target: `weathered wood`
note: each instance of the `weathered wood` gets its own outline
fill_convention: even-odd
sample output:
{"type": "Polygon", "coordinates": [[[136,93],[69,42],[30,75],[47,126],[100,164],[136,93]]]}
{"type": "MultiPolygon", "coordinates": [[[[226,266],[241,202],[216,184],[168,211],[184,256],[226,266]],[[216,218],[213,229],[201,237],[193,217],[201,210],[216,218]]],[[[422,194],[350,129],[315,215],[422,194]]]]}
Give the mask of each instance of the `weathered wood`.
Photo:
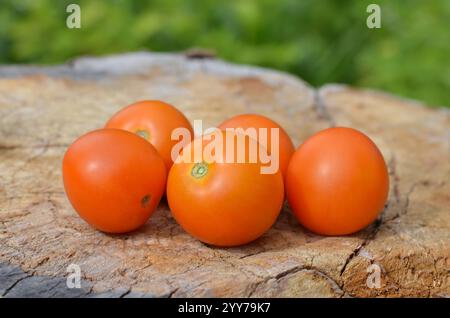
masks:
{"type": "Polygon", "coordinates": [[[366,296],[449,296],[450,190],[450,114],[448,110],[427,108],[414,102],[377,92],[358,90],[331,84],[317,90],[296,78],[282,73],[251,67],[234,65],[211,59],[188,59],[179,55],[139,53],[102,58],[83,58],[66,65],[52,67],[0,66],[0,293],[7,297],[26,296],[167,297],[190,296],[323,296],[327,297],[366,296]],[[208,247],[186,234],[174,221],[164,202],[146,225],[135,233],[113,236],[95,231],[78,217],[66,200],[61,181],[61,160],[67,146],[81,134],[99,127],[119,108],[140,99],[163,99],[179,107],[191,120],[202,119],[207,126],[215,125],[231,115],[246,112],[257,112],[269,116],[284,126],[297,145],[318,130],[334,125],[355,127],[368,134],[379,146],[389,164],[391,183],[389,202],[380,219],[359,234],[343,237],[324,237],[312,234],[301,227],[286,206],[274,227],[260,239],[246,246],[224,249],[208,247]],[[81,291],[68,290],[65,284],[66,268],[73,263],[81,267],[83,278],[81,291]],[[366,286],[367,267],[377,263],[381,269],[381,287],[371,289],[366,286]]]}

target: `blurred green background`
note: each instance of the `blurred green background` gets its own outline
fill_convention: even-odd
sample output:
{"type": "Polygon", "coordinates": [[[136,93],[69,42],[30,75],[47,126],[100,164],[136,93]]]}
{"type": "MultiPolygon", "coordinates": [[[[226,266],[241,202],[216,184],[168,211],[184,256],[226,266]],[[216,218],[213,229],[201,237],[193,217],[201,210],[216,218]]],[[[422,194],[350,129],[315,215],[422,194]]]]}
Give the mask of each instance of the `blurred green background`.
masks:
{"type": "Polygon", "coordinates": [[[375,88],[410,98],[419,99],[431,105],[450,105],[450,0],[394,0],[379,1],[353,0],[243,0],[237,1],[185,0],[0,0],[0,63],[59,63],[80,55],[100,55],[140,50],[165,51],[179,51],[194,47],[213,48],[219,57],[233,62],[253,64],[282,70],[295,74],[316,86],[331,82],[346,83],[356,86],[375,88]],[[68,15],[65,9],[70,2],[81,5],[82,29],[67,29],[65,22],[68,15]],[[382,8],[382,29],[370,29],[366,28],[367,5],[374,2],[382,8]]]}

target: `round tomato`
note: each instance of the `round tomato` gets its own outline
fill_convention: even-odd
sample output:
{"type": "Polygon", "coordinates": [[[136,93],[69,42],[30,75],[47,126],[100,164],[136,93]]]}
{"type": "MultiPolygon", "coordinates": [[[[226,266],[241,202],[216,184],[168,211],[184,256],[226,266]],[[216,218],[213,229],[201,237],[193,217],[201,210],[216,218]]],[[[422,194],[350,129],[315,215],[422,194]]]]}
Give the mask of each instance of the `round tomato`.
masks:
{"type": "Polygon", "coordinates": [[[350,128],[332,128],[321,131],[309,138],[294,154],[288,167],[286,179],[286,191],[289,204],[300,223],[314,232],[325,235],[343,235],[352,233],[362,229],[374,221],[382,210],[387,199],[389,187],[388,171],[383,157],[376,145],[365,134],[350,128]]]}
{"type": "MultiPolygon", "coordinates": [[[[260,169],[264,166],[259,159],[252,161],[246,155],[244,160],[236,161],[237,155],[236,151],[238,143],[234,142],[235,148],[233,160],[228,160],[226,156],[231,144],[226,140],[221,156],[219,151],[211,151],[216,157],[203,156],[202,160],[194,162],[189,160],[174,163],[169,173],[167,187],[167,197],[169,206],[176,221],[189,233],[196,238],[206,243],[218,246],[235,246],[247,243],[256,239],[269,229],[275,221],[282,207],[284,196],[284,188],[281,174],[278,170],[272,174],[262,174],[260,169]]],[[[196,157],[193,153],[201,153],[210,147],[212,141],[207,139],[209,135],[196,139],[182,150],[179,159],[190,153],[192,158],[196,157]]],[[[245,142],[241,145],[247,155],[252,143],[258,142],[246,136],[240,135],[245,142]]],[[[225,132],[218,131],[216,135],[226,139],[225,132]]]]}
{"type": "Polygon", "coordinates": [[[279,132],[279,145],[278,150],[279,168],[283,176],[285,176],[290,159],[295,150],[294,146],[289,136],[282,127],[270,119],[261,115],[253,114],[242,114],[228,119],[218,126],[220,129],[233,128],[241,128],[245,130],[249,128],[256,128],[256,138],[263,138],[259,133],[259,129],[262,128],[268,129],[267,134],[267,142],[266,147],[268,155],[271,155],[272,143],[272,139],[273,139],[270,128],[276,128],[279,132]]]}
{"type": "Polygon", "coordinates": [[[177,128],[185,128],[189,136],[187,143],[192,139],[194,135],[192,127],[186,117],[178,110],[173,106],[167,103],[160,101],[154,101],[148,100],[134,103],[117,112],[106,124],[106,128],[114,128],[126,130],[135,133],[139,135],[151,143],[156,149],[163,159],[168,172],[173,163],[172,156],[172,147],[178,143],[178,140],[172,140],[171,136],[173,131],[177,128]]]}
{"type": "Polygon", "coordinates": [[[163,194],[166,180],[166,171],[164,163],[152,145],[136,135],[125,131],[114,129],[101,129],[86,134],[75,141],[68,149],[63,160],[63,178],[65,190],[69,200],[76,211],[89,224],[101,231],[112,233],[121,233],[131,231],[144,224],[156,208],[163,194]]]}

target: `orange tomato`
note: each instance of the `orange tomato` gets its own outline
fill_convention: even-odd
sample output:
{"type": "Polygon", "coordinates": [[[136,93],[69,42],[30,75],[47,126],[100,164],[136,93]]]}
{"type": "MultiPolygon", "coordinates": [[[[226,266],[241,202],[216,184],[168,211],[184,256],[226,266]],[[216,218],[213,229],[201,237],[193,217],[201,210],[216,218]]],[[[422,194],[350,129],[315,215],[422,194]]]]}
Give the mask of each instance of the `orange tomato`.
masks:
{"type": "Polygon", "coordinates": [[[63,180],[66,193],[70,202],[79,215],[87,222],[98,230],[111,233],[121,233],[131,231],[144,224],[156,208],[163,194],[166,180],[166,172],[164,162],[152,145],[136,135],[125,131],[114,129],[101,129],[86,134],[79,138],[68,148],[63,160],[63,180]]]}
{"type": "Polygon", "coordinates": [[[171,139],[171,135],[174,129],[179,128],[186,128],[190,135],[188,141],[192,140],[194,133],[191,125],[185,116],[173,106],[165,102],[159,101],[146,100],[134,103],[117,112],[107,123],[105,128],[114,128],[126,130],[137,134],[150,142],[156,149],[163,159],[165,163],[168,172],[173,162],[171,155],[172,147],[179,142],[171,139]]]}
{"type": "Polygon", "coordinates": [[[253,114],[243,114],[231,118],[225,121],[217,127],[223,130],[227,128],[241,128],[245,130],[249,128],[256,128],[257,132],[256,137],[260,139],[259,128],[264,128],[268,129],[267,136],[267,143],[266,147],[268,155],[271,155],[272,143],[272,137],[270,129],[275,128],[279,129],[279,168],[284,176],[286,175],[286,171],[291,157],[295,150],[294,146],[289,136],[282,127],[270,119],[261,115],[253,114]]]}
{"type": "Polygon", "coordinates": [[[376,145],[365,134],[350,128],[332,128],[321,131],[309,138],[294,154],[288,167],[286,179],[286,191],[289,204],[300,223],[313,232],[326,235],[343,235],[352,233],[362,229],[374,221],[382,210],[387,199],[389,187],[388,171],[383,157],[376,145]]]}
{"type": "MultiPolygon", "coordinates": [[[[169,173],[166,193],[169,206],[176,221],[189,233],[196,238],[206,243],[218,246],[234,246],[244,244],[256,239],[269,229],[275,221],[282,207],[284,196],[284,189],[282,177],[279,171],[272,174],[262,174],[260,169],[263,165],[259,159],[252,163],[249,158],[249,147],[257,141],[246,136],[240,135],[245,142],[244,146],[246,155],[244,161],[232,163],[226,160],[228,142],[225,142],[222,155],[217,155],[220,151],[211,151],[220,159],[215,161],[207,156],[196,162],[175,162],[169,173]]],[[[211,142],[204,136],[195,140],[183,149],[179,158],[207,149],[211,142]]],[[[237,157],[237,133],[232,138],[235,142],[234,161],[237,157]]],[[[225,138],[225,132],[219,130],[218,134],[225,138]]]]}

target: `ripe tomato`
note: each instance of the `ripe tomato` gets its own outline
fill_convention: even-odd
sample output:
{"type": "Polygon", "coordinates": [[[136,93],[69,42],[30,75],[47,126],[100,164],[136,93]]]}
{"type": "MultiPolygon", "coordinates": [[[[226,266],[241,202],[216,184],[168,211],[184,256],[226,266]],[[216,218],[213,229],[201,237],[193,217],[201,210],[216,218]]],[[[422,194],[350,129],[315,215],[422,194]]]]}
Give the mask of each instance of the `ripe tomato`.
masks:
{"type": "Polygon", "coordinates": [[[131,231],[144,224],[154,211],[160,200],[164,191],[166,177],[165,164],[152,145],[134,134],[125,131],[114,129],[102,129],[85,134],[74,142],[68,149],[63,160],[63,178],[65,190],[69,200],[74,208],[83,219],[98,230],[111,233],[121,233],[131,231]]]}
{"type": "Polygon", "coordinates": [[[331,128],[322,131],[309,138],[294,154],[289,164],[286,179],[286,189],[288,202],[299,222],[309,229],[317,233],[327,235],[343,235],[352,233],[362,229],[374,221],[383,208],[388,196],[389,184],[388,171],[383,157],[375,144],[365,134],[350,128],[331,128]]]}
{"type": "MultiPolygon", "coordinates": [[[[169,173],[166,193],[169,206],[176,221],[190,234],[203,242],[218,246],[234,246],[244,244],[256,239],[269,229],[275,221],[282,207],[284,196],[284,189],[282,177],[280,171],[270,174],[262,174],[260,169],[263,165],[259,159],[252,163],[247,155],[242,163],[237,162],[233,163],[225,160],[228,145],[226,141],[221,159],[214,161],[207,157],[197,162],[175,162],[169,173]]],[[[192,142],[183,149],[179,158],[183,157],[188,152],[203,152],[210,144],[205,135],[192,142]]],[[[246,136],[240,135],[245,141],[244,148],[248,155],[250,144],[258,142],[246,136]]],[[[225,131],[217,133],[225,139],[225,131]]],[[[234,153],[236,161],[236,145],[234,153]]]]}
{"type": "Polygon", "coordinates": [[[171,139],[172,131],[176,128],[186,128],[190,135],[188,141],[193,139],[194,133],[191,125],[185,116],[173,106],[167,103],[160,101],[155,101],[147,100],[134,103],[117,112],[107,123],[105,128],[114,128],[126,130],[137,134],[149,141],[157,150],[163,159],[168,172],[173,163],[171,156],[172,147],[179,141],[171,139]]]}
{"type": "Polygon", "coordinates": [[[290,160],[290,159],[295,150],[294,146],[289,136],[282,127],[270,119],[261,115],[253,114],[243,114],[231,118],[225,121],[217,127],[223,130],[227,128],[240,128],[244,129],[253,128],[257,128],[257,138],[261,138],[259,132],[259,128],[264,128],[268,129],[267,136],[267,143],[266,148],[269,155],[271,154],[272,144],[271,128],[279,128],[279,167],[284,177],[290,160]]]}

